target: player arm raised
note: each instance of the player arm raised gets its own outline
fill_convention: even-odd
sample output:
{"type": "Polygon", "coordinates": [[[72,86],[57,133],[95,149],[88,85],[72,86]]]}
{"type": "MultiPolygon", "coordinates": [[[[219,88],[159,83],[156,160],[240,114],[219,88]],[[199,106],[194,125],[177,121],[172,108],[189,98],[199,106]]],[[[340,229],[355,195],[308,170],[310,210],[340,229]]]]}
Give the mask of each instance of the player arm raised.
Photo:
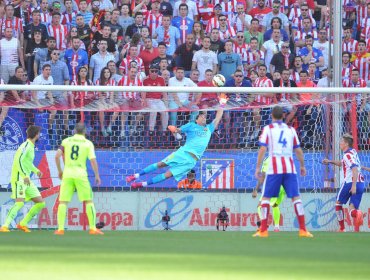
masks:
{"type": "Polygon", "coordinates": [[[218,125],[222,118],[224,110],[222,109],[218,109],[216,115],[215,119],[213,121],[215,128],[215,130],[218,126],[218,125]]]}
{"type": "Polygon", "coordinates": [[[339,167],[341,167],[341,161],[331,160],[330,160],[326,158],[321,162],[326,165],[331,164],[335,165],[339,167]]]}

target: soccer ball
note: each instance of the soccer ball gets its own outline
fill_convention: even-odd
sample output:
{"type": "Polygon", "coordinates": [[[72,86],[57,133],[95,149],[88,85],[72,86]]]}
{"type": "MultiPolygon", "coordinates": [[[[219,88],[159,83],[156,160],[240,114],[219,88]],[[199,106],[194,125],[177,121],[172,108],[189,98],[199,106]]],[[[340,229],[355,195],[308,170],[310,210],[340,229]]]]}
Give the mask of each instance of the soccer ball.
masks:
{"type": "Polygon", "coordinates": [[[213,77],[212,82],[215,87],[220,87],[224,86],[225,82],[225,78],[224,76],[220,74],[217,74],[213,77]]]}

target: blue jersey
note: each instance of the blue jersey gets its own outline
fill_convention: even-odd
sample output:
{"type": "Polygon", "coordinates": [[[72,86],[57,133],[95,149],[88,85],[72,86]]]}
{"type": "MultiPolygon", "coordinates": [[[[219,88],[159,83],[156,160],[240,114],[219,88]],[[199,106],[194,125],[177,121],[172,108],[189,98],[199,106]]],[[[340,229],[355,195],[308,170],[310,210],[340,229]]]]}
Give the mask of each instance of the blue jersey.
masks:
{"type": "Polygon", "coordinates": [[[191,33],[193,27],[194,21],[188,17],[184,18],[177,16],[172,19],[172,25],[179,29],[180,34],[180,38],[182,43],[186,43],[185,42],[186,35],[191,33]]]}
{"type": "Polygon", "coordinates": [[[186,140],[185,144],[181,149],[184,151],[189,152],[195,155],[199,159],[201,158],[209,143],[211,136],[215,129],[214,123],[209,124],[205,126],[198,125],[194,122],[190,122],[180,127],[181,131],[186,134],[186,140]]]}
{"type": "Polygon", "coordinates": [[[88,56],[86,51],[82,49],[80,49],[76,52],[72,49],[67,49],[64,56],[66,64],[67,64],[70,78],[71,81],[77,78],[77,75],[80,68],[84,65],[88,65],[88,56]]]}

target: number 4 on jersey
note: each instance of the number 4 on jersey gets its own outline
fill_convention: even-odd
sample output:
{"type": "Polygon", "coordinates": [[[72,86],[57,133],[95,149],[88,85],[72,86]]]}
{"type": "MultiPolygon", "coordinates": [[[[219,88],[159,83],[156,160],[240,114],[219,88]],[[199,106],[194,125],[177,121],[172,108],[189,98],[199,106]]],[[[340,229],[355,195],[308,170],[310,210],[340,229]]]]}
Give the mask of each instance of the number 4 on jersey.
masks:
{"type": "Polygon", "coordinates": [[[284,131],[281,131],[281,132],[278,143],[283,145],[283,147],[287,147],[287,140],[284,138],[283,137],[284,131]]]}

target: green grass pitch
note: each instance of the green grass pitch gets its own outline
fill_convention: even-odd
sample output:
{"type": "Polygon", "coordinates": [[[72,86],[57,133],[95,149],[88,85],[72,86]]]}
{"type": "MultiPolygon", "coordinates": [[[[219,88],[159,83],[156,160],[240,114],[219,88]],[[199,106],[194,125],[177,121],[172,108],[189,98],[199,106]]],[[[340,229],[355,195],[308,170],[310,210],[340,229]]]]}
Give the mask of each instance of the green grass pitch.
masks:
{"type": "Polygon", "coordinates": [[[85,232],[68,232],[63,236],[54,236],[51,231],[34,231],[28,234],[16,231],[0,234],[0,279],[8,280],[19,279],[31,280],[36,279],[65,280],[80,279],[84,280],[105,279],[149,279],[174,280],[187,279],[192,280],[205,279],[209,280],[230,279],[370,279],[370,233],[340,233],[316,232],[314,239],[303,239],[298,237],[296,232],[271,233],[268,239],[253,239],[250,232],[202,232],[130,231],[108,232],[103,236],[90,236],[85,232]]]}

